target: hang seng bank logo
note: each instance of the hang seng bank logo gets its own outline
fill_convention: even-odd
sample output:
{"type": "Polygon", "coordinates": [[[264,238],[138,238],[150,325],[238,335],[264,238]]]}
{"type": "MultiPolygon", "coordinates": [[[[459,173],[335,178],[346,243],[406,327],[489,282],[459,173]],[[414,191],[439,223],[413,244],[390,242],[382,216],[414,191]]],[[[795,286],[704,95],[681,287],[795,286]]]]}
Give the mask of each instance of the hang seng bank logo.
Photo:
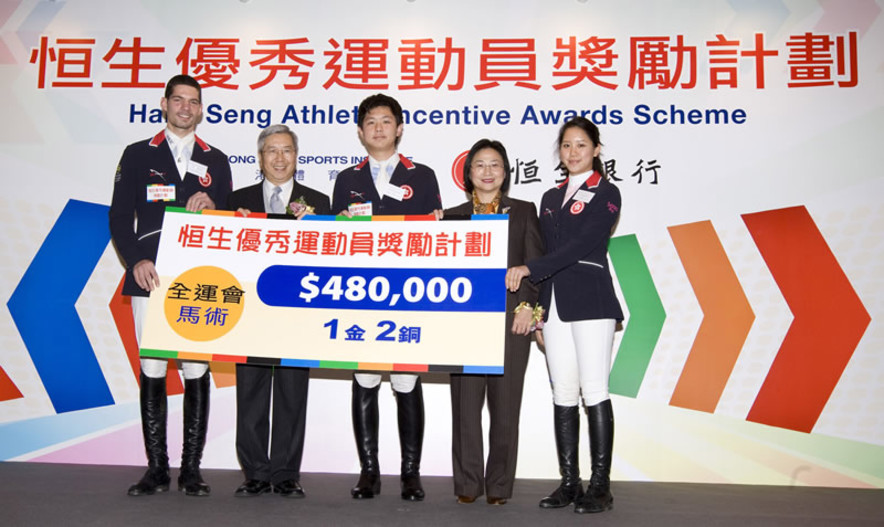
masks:
{"type": "Polygon", "coordinates": [[[466,190],[464,185],[463,178],[466,158],[469,151],[465,151],[456,157],[452,165],[451,175],[454,183],[460,190],[464,191],[466,190]]]}

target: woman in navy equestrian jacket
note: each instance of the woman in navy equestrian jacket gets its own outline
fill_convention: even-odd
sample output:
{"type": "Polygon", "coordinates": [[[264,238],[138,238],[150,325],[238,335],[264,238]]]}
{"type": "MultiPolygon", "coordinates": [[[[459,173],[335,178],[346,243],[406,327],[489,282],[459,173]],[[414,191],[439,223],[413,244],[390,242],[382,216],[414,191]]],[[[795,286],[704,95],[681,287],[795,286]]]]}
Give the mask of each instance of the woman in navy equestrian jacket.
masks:
{"type": "Polygon", "coordinates": [[[537,335],[538,343],[545,343],[547,362],[553,392],[556,444],[562,481],[559,487],[539,503],[542,508],[559,508],[575,503],[575,512],[600,512],[611,508],[613,501],[609,486],[613,438],[613,415],[608,386],[614,332],[623,315],[615,294],[607,256],[607,245],[619,217],[621,203],[619,189],[607,180],[599,155],[601,147],[598,128],[586,118],[576,117],[563,124],[558,136],[560,167],[568,174],[568,180],[544,194],[541,201],[540,224],[545,247],[544,255],[507,271],[507,288],[515,291],[524,276],[541,285],[540,302],[547,312],[545,325],[537,335]],[[578,451],[579,437],[579,400],[581,392],[589,419],[589,428],[592,477],[585,493],[579,475],[578,451]]]}

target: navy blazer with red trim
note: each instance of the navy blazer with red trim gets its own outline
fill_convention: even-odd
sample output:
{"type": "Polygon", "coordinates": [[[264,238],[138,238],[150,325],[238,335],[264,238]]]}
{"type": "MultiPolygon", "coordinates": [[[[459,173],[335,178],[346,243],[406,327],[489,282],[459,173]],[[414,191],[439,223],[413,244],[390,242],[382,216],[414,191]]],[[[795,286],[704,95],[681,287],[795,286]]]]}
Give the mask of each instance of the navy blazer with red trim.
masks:
{"type": "Polygon", "coordinates": [[[357,165],[347,168],[338,174],[333,191],[332,210],[336,215],[347,209],[350,204],[372,202],[372,215],[422,215],[429,214],[438,209],[442,209],[441,198],[438,184],[434,171],[425,165],[414,163],[400,154],[399,162],[390,178],[390,184],[402,187],[405,191],[405,198],[400,201],[388,195],[380,198],[374,183],[368,158],[357,165]]]}
{"type": "Polygon", "coordinates": [[[164,214],[167,206],[184,207],[190,197],[198,192],[206,192],[218,209],[224,208],[232,188],[232,180],[227,155],[196,137],[191,159],[207,167],[206,174],[202,177],[187,172],[182,180],[163,130],[152,138],[129,145],[124,151],[116,171],[112,200],[109,213],[110,228],[112,239],[127,268],[123,294],[134,296],[148,296],[148,292],[137,286],[132,275],[132,267],[144,258],[155,262],[164,214]],[[151,185],[175,185],[175,200],[147,202],[147,188],[151,185]]]}
{"type": "Polygon", "coordinates": [[[613,229],[619,217],[621,204],[620,192],[617,187],[596,173],[592,173],[568,202],[563,205],[567,184],[548,190],[542,197],[540,211],[540,224],[546,252],[543,256],[527,263],[530,273],[530,281],[541,284],[540,302],[548,311],[554,290],[557,310],[560,319],[567,322],[582,320],[613,318],[621,322],[623,314],[614,289],[607,256],[607,246],[613,229]],[[576,198],[580,191],[589,192],[592,197],[587,203],[576,198]]]}

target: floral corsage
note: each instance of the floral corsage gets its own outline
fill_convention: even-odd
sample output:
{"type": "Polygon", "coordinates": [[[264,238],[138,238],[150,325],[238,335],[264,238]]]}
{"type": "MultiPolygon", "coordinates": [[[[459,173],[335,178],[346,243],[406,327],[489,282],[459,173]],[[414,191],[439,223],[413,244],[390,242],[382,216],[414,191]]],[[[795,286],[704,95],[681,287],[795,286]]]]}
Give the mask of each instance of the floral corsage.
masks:
{"type": "Polygon", "coordinates": [[[301,196],[286,206],[286,213],[291,215],[296,216],[305,210],[311,214],[315,213],[314,207],[308,205],[306,201],[303,196],[301,196]]]}

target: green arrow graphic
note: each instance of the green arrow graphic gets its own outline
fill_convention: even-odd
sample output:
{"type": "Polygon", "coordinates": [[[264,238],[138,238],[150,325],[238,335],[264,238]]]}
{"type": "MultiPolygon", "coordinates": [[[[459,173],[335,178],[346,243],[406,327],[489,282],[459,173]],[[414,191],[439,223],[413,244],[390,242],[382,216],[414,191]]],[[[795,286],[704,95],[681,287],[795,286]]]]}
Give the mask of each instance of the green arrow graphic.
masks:
{"type": "Polygon", "coordinates": [[[611,393],[636,398],[666,318],[666,314],[635,234],[611,238],[609,245],[609,254],[629,311],[629,317],[610,376],[609,387],[611,393]]]}

